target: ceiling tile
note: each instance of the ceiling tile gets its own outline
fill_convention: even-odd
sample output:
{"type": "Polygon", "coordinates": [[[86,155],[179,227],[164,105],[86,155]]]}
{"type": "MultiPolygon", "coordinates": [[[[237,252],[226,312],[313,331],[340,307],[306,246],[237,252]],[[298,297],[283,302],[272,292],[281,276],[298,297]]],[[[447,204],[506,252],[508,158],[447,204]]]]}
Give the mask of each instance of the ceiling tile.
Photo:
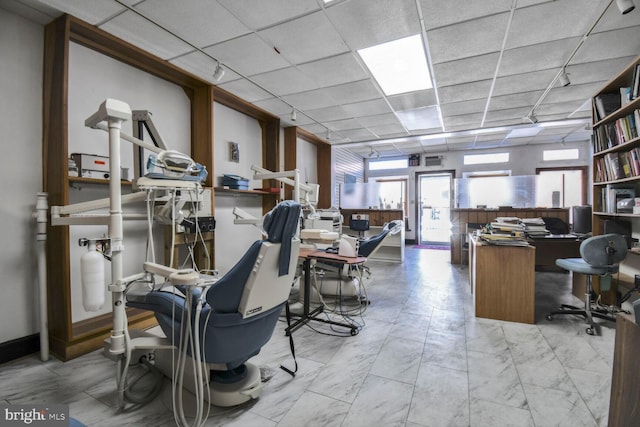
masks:
{"type": "Polygon", "coordinates": [[[268,45],[255,34],[251,34],[206,48],[204,51],[241,74],[249,76],[291,66],[283,57],[275,52],[272,47],[268,45]]]}
{"type": "Polygon", "coordinates": [[[542,90],[530,92],[514,93],[509,95],[495,96],[491,98],[488,111],[505,110],[520,107],[533,107],[533,106],[539,98],[543,91],[542,90]]]}
{"type": "Polygon", "coordinates": [[[378,136],[386,136],[391,135],[406,134],[406,132],[401,124],[380,124],[375,126],[371,126],[367,128],[378,136]]]}
{"type": "Polygon", "coordinates": [[[632,13],[628,13],[624,15],[621,14],[616,6],[612,4],[607,10],[603,18],[598,23],[594,29],[593,33],[605,32],[608,31],[621,29],[627,27],[640,25],[640,15],[638,12],[639,3],[635,3],[637,9],[632,13]]]}
{"type": "Polygon", "coordinates": [[[286,114],[291,112],[291,106],[277,98],[266,99],[257,101],[252,104],[267,111],[273,114],[278,116],[286,114]]]}
{"type": "MultiPolygon", "coordinates": [[[[640,37],[637,36],[640,34],[640,26],[637,26],[618,30],[594,34],[588,37],[581,48],[576,54],[573,61],[577,63],[617,58],[629,56],[637,56],[640,51],[640,37]]],[[[611,78],[615,74],[614,70],[611,70],[611,78]]]]}
{"type": "Polygon", "coordinates": [[[335,106],[339,103],[334,98],[323,89],[321,89],[289,95],[286,95],[282,97],[284,101],[292,105],[299,110],[311,110],[335,106]]]}
{"type": "Polygon", "coordinates": [[[497,14],[433,30],[429,30],[427,34],[432,62],[436,64],[500,51],[508,23],[509,13],[497,14]]]}
{"type": "Polygon", "coordinates": [[[499,53],[490,54],[448,62],[433,65],[435,82],[439,86],[448,86],[490,79],[494,76],[499,57],[499,53]]]}
{"type": "Polygon", "coordinates": [[[508,49],[537,44],[566,38],[581,37],[600,14],[604,6],[603,2],[578,0],[565,0],[561,1],[544,3],[531,7],[517,9],[514,14],[511,29],[508,35],[506,47],[508,49]],[[571,21],[571,25],[566,24],[571,21]]]}
{"type": "Polygon", "coordinates": [[[312,110],[307,110],[307,114],[311,117],[318,121],[323,122],[344,119],[345,117],[349,117],[349,115],[345,113],[345,111],[342,106],[333,106],[331,107],[323,108],[312,110]]]}
{"type": "Polygon", "coordinates": [[[440,108],[442,112],[443,117],[448,117],[458,115],[465,115],[475,113],[483,113],[486,103],[486,99],[477,99],[473,100],[459,102],[446,104],[442,104],[440,108]]]}
{"type": "Polygon", "coordinates": [[[437,102],[434,89],[425,90],[386,97],[389,103],[395,111],[400,111],[413,109],[433,105],[437,105],[437,102]]]}
{"type": "Polygon", "coordinates": [[[567,87],[556,86],[552,88],[544,99],[544,103],[556,103],[566,101],[570,101],[579,100],[581,103],[591,98],[602,85],[601,82],[598,82],[590,84],[574,84],[573,82],[567,87]]]}
{"type": "Polygon", "coordinates": [[[111,20],[100,26],[100,28],[141,48],[163,59],[170,59],[187,53],[193,50],[191,46],[174,37],[168,32],[153,24],[131,11],[127,11],[111,20]]]}
{"type": "Polygon", "coordinates": [[[359,123],[366,127],[372,127],[378,125],[388,125],[392,124],[396,125],[400,125],[399,121],[395,114],[391,113],[386,114],[381,114],[369,116],[361,117],[357,119],[359,123]]]}
{"type": "Polygon", "coordinates": [[[463,126],[463,130],[467,130],[474,129],[479,127],[481,123],[483,114],[481,113],[474,113],[476,114],[459,115],[447,117],[443,117],[444,125],[446,131],[451,131],[456,126],[463,126]]]}
{"type": "Polygon", "coordinates": [[[272,98],[273,96],[247,80],[240,79],[219,85],[223,89],[234,94],[239,97],[249,102],[254,102],[272,98]]]}
{"type": "Polygon", "coordinates": [[[527,92],[537,90],[544,90],[555,77],[559,70],[560,69],[544,69],[546,70],[533,71],[503,76],[497,78],[494,87],[493,96],[507,95],[522,92],[527,92]]]}
{"type": "Polygon", "coordinates": [[[294,1],[286,0],[217,0],[222,5],[238,19],[254,31],[304,15],[319,10],[318,3],[314,0],[298,0],[294,1]]]}
{"type": "Polygon", "coordinates": [[[389,113],[393,112],[387,103],[384,99],[375,99],[373,100],[359,102],[348,104],[342,106],[348,117],[360,117],[380,114],[389,113]]]}
{"type": "Polygon", "coordinates": [[[467,83],[462,83],[457,85],[440,87],[438,89],[438,95],[441,103],[449,103],[467,100],[486,98],[488,95],[491,88],[491,80],[478,81],[467,83]]]}
{"type": "Polygon", "coordinates": [[[580,38],[572,38],[507,50],[504,52],[498,75],[503,76],[524,73],[552,68],[558,70],[566,61],[577,44],[580,38]]]}
{"type": "MultiPolygon", "coordinates": [[[[523,117],[527,116],[532,106],[526,106],[524,107],[507,109],[505,110],[492,111],[488,111],[485,119],[485,126],[492,122],[492,127],[496,125],[507,125],[511,122],[508,121],[509,119],[514,120],[521,122],[523,121],[523,117]]],[[[539,120],[541,120],[539,110],[535,110],[539,120]]]]}
{"type": "Polygon", "coordinates": [[[420,4],[422,9],[426,27],[428,30],[475,19],[511,10],[512,0],[499,0],[472,2],[465,0],[450,0],[446,1],[436,0],[420,0],[420,4]]]}
{"type": "Polygon", "coordinates": [[[330,121],[325,121],[324,124],[332,131],[340,131],[347,130],[360,129],[363,127],[354,119],[346,119],[342,120],[330,121]]]}
{"type": "Polygon", "coordinates": [[[326,12],[334,26],[342,36],[351,49],[357,50],[420,33],[421,29],[416,8],[416,0],[351,0],[327,8],[326,12]]]}
{"type": "MultiPolygon", "coordinates": [[[[79,18],[93,25],[97,25],[126,10],[124,6],[120,5],[115,2],[106,2],[102,0],[41,0],[40,2],[49,7],[79,18]]],[[[50,9],[46,10],[49,14],[50,9]]]]}
{"type": "Polygon", "coordinates": [[[171,60],[170,62],[179,67],[213,84],[222,84],[229,81],[238,79],[241,77],[229,69],[226,70],[221,80],[217,81],[213,78],[213,73],[217,64],[213,59],[199,51],[195,51],[171,60]]]}
{"type": "Polygon", "coordinates": [[[320,86],[331,86],[365,79],[370,76],[352,53],[346,53],[332,57],[299,65],[298,69],[316,82],[320,86]]]}
{"type": "Polygon", "coordinates": [[[311,14],[258,32],[261,37],[270,42],[291,64],[300,64],[347,52],[348,48],[322,11],[311,14]]]}
{"type": "Polygon", "coordinates": [[[208,0],[191,0],[184,2],[177,2],[173,0],[147,0],[135,6],[137,10],[190,43],[201,48],[249,33],[249,29],[217,2],[208,0]],[[215,24],[211,24],[215,19],[215,24]]]}
{"type": "Polygon", "coordinates": [[[362,129],[348,130],[344,131],[340,131],[339,134],[343,137],[351,139],[353,141],[371,139],[375,137],[369,130],[360,128],[362,129]]]}
{"type": "Polygon", "coordinates": [[[252,76],[251,80],[267,90],[282,95],[286,95],[300,92],[304,92],[319,88],[321,86],[302,72],[296,67],[289,67],[252,76]]]}
{"type": "Polygon", "coordinates": [[[340,104],[350,104],[363,101],[371,100],[380,97],[380,93],[372,82],[372,80],[366,80],[329,87],[320,90],[324,92],[333,98],[340,104]]]}
{"type": "Polygon", "coordinates": [[[591,62],[587,63],[577,63],[573,61],[568,65],[566,69],[572,85],[577,84],[591,83],[598,82],[602,87],[614,75],[619,71],[623,69],[636,58],[633,56],[625,56],[625,57],[591,62]]]}
{"type": "Polygon", "coordinates": [[[398,118],[404,127],[409,130],[432,129],[442,129],[442,124],[440,120],[440,116],[438,111],[438,107],[432,106],[398,112],[397,113],[398,118]]]}

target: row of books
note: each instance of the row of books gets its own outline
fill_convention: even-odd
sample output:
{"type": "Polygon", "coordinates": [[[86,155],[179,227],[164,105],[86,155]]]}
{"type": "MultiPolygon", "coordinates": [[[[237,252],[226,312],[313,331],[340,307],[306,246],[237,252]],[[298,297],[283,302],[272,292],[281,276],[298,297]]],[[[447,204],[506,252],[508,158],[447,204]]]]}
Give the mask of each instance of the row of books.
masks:
{"type": "Polygon", "coordinates": [[[608,153],[601,157],[594,158],[595,176],[595,182],[604,182],[618,180],[633,177],[640,176],[640,147],[635,147],[625,151],[608,153]]]}
{"type": "Polygon", "coordinates": [[[620,87],[618,92],[608,92],[600,94],[594,97],[594,110],[596,121],[600,121],[625,105],[634,100],[640,95],[640,64],[636,64],[632,78],[629,86],[620,87]]]}
{"type": "Polygon", "coordinates": [[[615,187],[611,185],[608,185],[601,189],[600,195],[599,206],[595,206],[597,211],[609,213],[618,213],[617,202],[623,199],[635,198],[635,189],[630,187],[615,187]]]}
{"type": "Polygon", "coordinates": [[[596,128],[592,135],[592,141],[594,153],[602,151],[630,141],[636,138],[640,135],[640,110],[635,110],[634,112],[613,122],[607,123],[596,128]]]}

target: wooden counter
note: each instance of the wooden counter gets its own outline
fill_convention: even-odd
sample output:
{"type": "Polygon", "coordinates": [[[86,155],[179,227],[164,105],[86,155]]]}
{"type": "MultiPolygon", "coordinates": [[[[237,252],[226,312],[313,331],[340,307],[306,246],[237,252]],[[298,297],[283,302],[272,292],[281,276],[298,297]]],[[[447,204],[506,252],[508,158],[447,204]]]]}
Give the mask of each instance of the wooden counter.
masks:
{"type": "Polygon", "coordinates": [[[522,247],[489,245],[482,242],[475,238],[470,239],[469,269],[471,289],[473,294],[476,317],[533,324],[535,320],[535,247],[531,246],[522,247]]]}
{"type": "Polygon", "coordinates": [[[612,380],[610,400],[608,425],[612,427],[638,425],[640,418],[640,389],[637,382],[640,377],[640,365],[637,358],[640,353],[640,326],[636,324],[632,315],[620,314],[617,317],[612,380]]]}

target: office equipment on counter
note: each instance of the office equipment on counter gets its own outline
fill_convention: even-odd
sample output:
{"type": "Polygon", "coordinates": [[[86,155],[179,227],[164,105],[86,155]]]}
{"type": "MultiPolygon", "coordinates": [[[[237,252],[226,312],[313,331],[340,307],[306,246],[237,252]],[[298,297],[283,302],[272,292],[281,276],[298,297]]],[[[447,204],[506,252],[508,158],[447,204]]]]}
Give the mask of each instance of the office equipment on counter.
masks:
{"type": "Polygon", "coordinates": [[[222,185],[224,188],[242,190],[249,190],[249,179],[245,178],[238,175],[224,174],[222,178],[222,185]]]}
{"type": "Polygon", "coordinates": [[[596,325],[593,321],[593,317],[615,322],[615,314],[621,310],[614,307],[601,305],[597,302],[592,301],[592,275],[609,276],[618,272],[620,262],[627,256],[627,242],[623,236],[616,234],[606,234],[591,237],[583,241],[580,246],[580,258],[557,259],[556,265],[568,271],[585,274],[587,278],[585,296],[583,309],[563,303],[558,310],[550,312],[546,316],[547,320],[551,321],[555,315],[578,315],[583,317],[588,325],[585,332],[590,335],[597,334],[596,325]]]}
{"type": "Polygon", "coordinates": [[[78,176],[87,178],[108,179],[110,175],[109,157],[90,154],[78,153],[72,153],[71,157],[77,168],[78,176]]]}
{"type": "Polygon", "coordinates": [[[346,257],[358,257],[359,240],[358,238],[344,235],[340,238],[338,251],[338,255],[346,257]]]}

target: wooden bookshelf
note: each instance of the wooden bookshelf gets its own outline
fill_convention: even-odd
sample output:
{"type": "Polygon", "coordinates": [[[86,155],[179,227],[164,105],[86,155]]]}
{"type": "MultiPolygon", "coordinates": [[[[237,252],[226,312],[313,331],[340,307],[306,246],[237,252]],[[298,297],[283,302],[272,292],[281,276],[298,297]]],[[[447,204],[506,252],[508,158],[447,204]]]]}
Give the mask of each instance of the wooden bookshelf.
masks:
{"type": "MultiPolygon", "coordinates": [[[[615,193],[624,188],[633,190],[636,196],[640,196],[640,96],[629,100],[623,99],[621,88],[633,87],[634,77],[638,71],[639,56],[599,90],[592,98],[592,119],[593,129],[592,144],[593,154],[592,159],[593,181],[592,193],[593,213],[592,220],[593,235],[604,234],[605,221],[630,221],[633,230],[638,230],[640,215],[627,212],[617,212],[615,193]],[[608,96],[614,100],[610,109],[603,111],[601,102],[599,109],[598,101],[608,96]],[[618,103],[611,94],[618,94],[620,102],[618,103]]],[[[612,286],[610,291],[602,292],[602,301],[607,304],[616,304],[617,286],[612,286]]],[[[594,291],[599,292],[599,278],[594,277],[594,291]]],[[[623,193],[618,197],[627,197],[623,193]]]]}

